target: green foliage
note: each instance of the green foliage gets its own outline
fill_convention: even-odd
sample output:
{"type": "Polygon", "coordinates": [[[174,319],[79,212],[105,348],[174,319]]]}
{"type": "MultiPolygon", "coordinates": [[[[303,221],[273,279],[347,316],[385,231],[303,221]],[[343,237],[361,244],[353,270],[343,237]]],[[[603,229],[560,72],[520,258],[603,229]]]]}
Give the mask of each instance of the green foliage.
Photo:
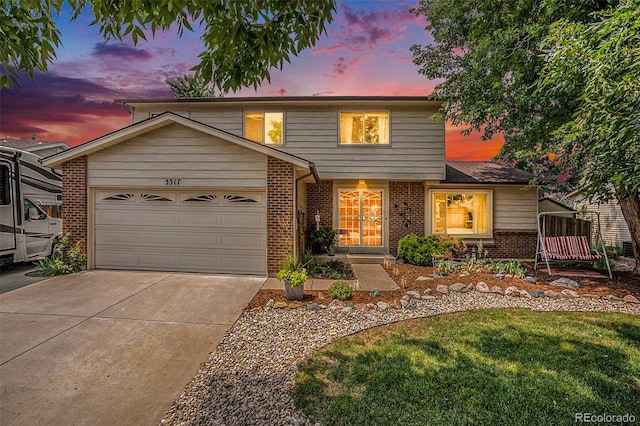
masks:
{"type": "Polygon", "coordinates": [[[491,271],[495,273],[510,274],[522,278],[526,276],[527,270],[523,263],[519,261],[515,260],[506,261],[493,263],[488,266],[491,271]]]}
{"type": "Polygon", "coordinates": [[[398,258],[407,263],[420,266],[433,266],[433,255],[435,254],[444,256],[449,259],[452,255],[451,250],[454,244],[449,240],[444,240],[439,236],[434,234],[420,237],[413,234],[409,234],[398,241],[398,258]]]}
{"type": "Polygon", "coordinates": [[[310,248],[313,254],[317,254],[326,253],[329,246],[335,246],[336,242],[336,237],[337,233],[335,229],[325,225],[318,228],[314,227],[310,230],[309,243],[310,248]]]}
{"type": "Polygon", "coordinates": [[[73,245],[71,244],[72,234],[69,232],[57,240],[51,257],[46,258],[36,263],[38,269],[48,276],[73,273],[78,272],[83,269],[86,263],[87,257],[81,246],[80,241],[73,245]]]}
{"type": "Polygon", "coordinates": [[[352,275],[352,271],[351,266],[339,260],[335,260],[321,264],[310,263],[308,267],[308,271],[309,275],[318,278],[328,278],[338,280],[349,279],[352,275]]]}
{"type": "Polygon", "coordinates": [[[272,143],[274,143],[278,144],[282,143],[282,122],[273,120],[269,124],[273,127],[267,133],[272,143]]]}
{"type": "Polygon", "coordinates": [[[333,299],[337,299],[343,301],[351,298],[352,290],[348,283],[344,281],[340,280],[331,284],[328,290],[329,294],[333,299]]]}
{"type": "Polygon", "coordinates": [[[312,424],[338,425],[574,425],[574,413],[637,413],[638,397],[637,379],[640,375],[640,318],[636,315],[570,312],[536,312],[528,310],[483,309],[454,314],[438,316],[376,328],[340,339],[314,353],[299,364],[294,384],[295,405],[309,416],[312,424]]]}
{"type": "MultiPolygon", "coordinates": [[[[283,64],[305,49],[313,46],[326,29],[325,25],[331,21],[336,8],[335,0],[271,0],[260,2],[250,0],[238,1],[214,0],[167,0],[141,1],[67,0],[71,10],[71,20],[76,20],[85,7],[90,8],[94,18],[91,24],[97,26],[101,35],[107,40],[129,38],[136,44],[141,40],[146,40],[145,30],[150,30],[153,35],[158,31],[169,31],[175,28],[179,37],[186,30],[202,29],[203,51],[199,54],[200,62],[192,69],[206,81],[211,81],[223,94],[249,85],[256,87],[264,80],[270,80],[270,69],[274,67],[282,68],[283,64]]],[[[26,71],[32,78],[36,70],[46,71],[48,64],[56,57],[55,50],[60,44],[60,32],[53,19],[61,12],[64,0],[22,0],[5,2],[0,7],[0,32],[3,41],[0,47],[0,63],[4,69],[0,75],[0,84],[5,88],[17,83],[17,71],[26,71]]]]}
{"type": "Polygon", "coordinates": [[[277,274],[277,279],[281,281],[287,281],[291,287],[303,286],[308,278],[306,269],[297,257],[293,255],[289,255],[281,268],[277,274]]]}
{"type": "Polygon", "coordinates": [[[213,84],[202,77],[198,75],[187,75],[178,77],[174,80],[166,80],[166,83],[170,88],[174,94],[174,97],[178,99],[185,98],[207,98],[222,97],[223,93],[217,93],[213,84]]]}

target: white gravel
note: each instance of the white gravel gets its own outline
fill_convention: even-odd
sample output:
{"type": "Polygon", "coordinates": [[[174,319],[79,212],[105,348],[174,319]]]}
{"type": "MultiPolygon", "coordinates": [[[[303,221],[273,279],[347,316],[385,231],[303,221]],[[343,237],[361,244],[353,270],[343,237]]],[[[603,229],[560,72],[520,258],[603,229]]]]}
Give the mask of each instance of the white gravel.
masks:
{"type": "Polygon", "coordinates": [[[356,311],[332,310],[327,309],[311,312],[304,309],[272,309],[244,313],[229,330],[221,342],[164,417],[162,425],[310,425],[303,413],[294,407],[292,386],[298,363],[318,349],[341,337],[373,327],[409,319],[482,308],[528,308],[541,311],[596,311],[640,314],[640,305],[584,298],[568,299],[529,299],[503,296],[489,293],[470,292],[466,293],[454,293],[418,303],[417,309],[356,311]]]}

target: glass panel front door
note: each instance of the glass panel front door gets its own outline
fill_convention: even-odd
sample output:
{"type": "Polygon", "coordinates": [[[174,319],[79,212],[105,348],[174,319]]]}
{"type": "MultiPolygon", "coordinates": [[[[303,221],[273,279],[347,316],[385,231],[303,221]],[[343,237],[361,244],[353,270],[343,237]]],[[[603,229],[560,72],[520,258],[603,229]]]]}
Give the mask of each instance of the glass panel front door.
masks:
{"type": "Polygon", "coordinates": [[[339,246],[382,246],[383,242],[382,227],[383,223],[382,200],[382,190],[346,190],[344,191],[339,191],[339,246]]]}

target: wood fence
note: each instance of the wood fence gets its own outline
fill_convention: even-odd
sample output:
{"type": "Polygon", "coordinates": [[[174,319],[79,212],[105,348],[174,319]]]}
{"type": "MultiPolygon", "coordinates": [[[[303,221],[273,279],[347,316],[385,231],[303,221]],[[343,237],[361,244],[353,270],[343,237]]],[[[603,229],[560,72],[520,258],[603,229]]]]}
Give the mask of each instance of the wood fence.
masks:
{"type": "Polygon", "coordinates": [[[544,236],[586,236],[590,242],[591,241],[592,235],[592,225],[591,221],[570,217],[566,217],[546,215],[541,217],[541,228],[544,236]]]}

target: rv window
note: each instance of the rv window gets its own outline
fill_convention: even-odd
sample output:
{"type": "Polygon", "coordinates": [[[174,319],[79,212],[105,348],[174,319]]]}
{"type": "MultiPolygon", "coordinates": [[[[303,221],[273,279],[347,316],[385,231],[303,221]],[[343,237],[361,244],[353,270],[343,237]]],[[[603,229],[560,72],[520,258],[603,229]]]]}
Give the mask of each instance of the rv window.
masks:
{"type": "Polygon", "coordinates": [[[9,176],[9,167],[5,165],[0,165],[0,205],[6,205],[10,204],[10,188],[11,188],[9,176]]]}

